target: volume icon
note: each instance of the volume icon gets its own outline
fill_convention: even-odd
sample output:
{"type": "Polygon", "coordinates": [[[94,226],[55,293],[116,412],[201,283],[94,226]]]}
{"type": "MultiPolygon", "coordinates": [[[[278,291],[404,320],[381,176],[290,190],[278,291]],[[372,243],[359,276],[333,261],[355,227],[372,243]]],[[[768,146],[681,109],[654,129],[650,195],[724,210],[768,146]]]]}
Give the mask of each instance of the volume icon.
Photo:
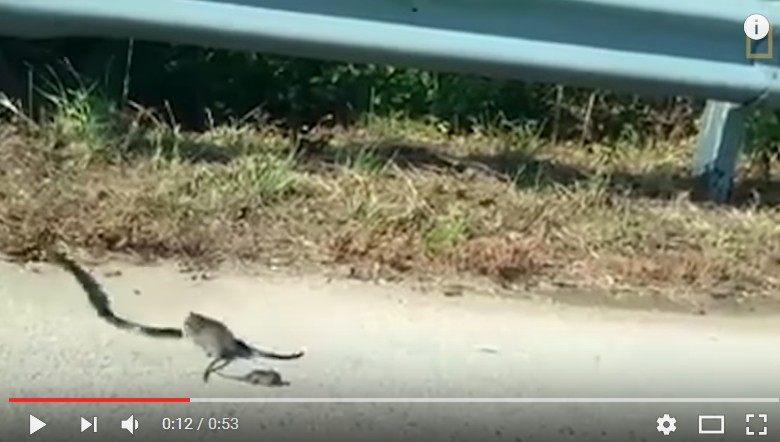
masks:
{"type": "Polygon", "coordinates": [[[131,415],[130,417],[126,419],[121,421],[121,428],[126,430],[132,434],[134,434],[134,431],[138,429],[138,422],[134,417],[134,415],[131,415]]]}
{"type": "Polygon", "coordinates": [[[97,433],[97,417],[93,417],[91,422],[83,417],[81,417],[81,432],[85,431],[91,427],[93,432],[97,433]]]}

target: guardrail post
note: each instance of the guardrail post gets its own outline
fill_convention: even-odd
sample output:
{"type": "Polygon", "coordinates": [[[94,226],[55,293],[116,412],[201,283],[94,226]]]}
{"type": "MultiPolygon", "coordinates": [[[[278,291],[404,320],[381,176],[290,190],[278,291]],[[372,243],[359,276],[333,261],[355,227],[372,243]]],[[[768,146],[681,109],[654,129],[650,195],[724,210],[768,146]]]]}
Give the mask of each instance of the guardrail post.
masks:
{"type": "Polygon", "coordinates": [[[732,195],[737,159],[745,139],[746,111],[742,104],[724,102],[708,101],[701,119],[699,137],[694,159],[693,172],[696,182],[694,194],[699,199],[707,199],[722,203],[728,201],[732,195]]]}

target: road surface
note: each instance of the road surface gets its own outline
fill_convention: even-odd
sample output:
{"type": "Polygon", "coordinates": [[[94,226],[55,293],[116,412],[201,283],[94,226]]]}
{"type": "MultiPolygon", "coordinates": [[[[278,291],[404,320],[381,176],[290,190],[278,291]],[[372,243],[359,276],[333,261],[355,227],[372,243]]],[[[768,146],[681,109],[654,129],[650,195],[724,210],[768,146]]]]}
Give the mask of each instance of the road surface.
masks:
{"type": "MultiPolygon", "coordinates": [[[[205,385],[200,378],[208,359],[194,345],[182,340],[158,340],[117,330],[98,318],[72,277],[58,268],[43,266],[37,273],[12,264],[0,263],[0,388],[7,397],[55,397],[330,398],[702,398],[780,398],[780,319],[774,316],[724,317],[594,309],[484,296],[444,297],[440,292],[419,292],[408,287],[349,281],[330,281],[318,276],[255,276],[227,271],[210,280],[195,280],[167,265],[144,267],[114,264],[91,270],[113,298],[113,308],[118,315],[151,325],[178,326],[190,310],[223,320],[241,337],[254,344],[280,350],[307,349],[307,356],[295,362],[270,362],[292,384],[284,389],[253,386],[216,378],[205,385]],[[119,268],[121,275],[108,277],[105,272],[119,268]]],[[[138,437],[142,431],[161,440],[213,439],[230,435],[254,440],[258,433],[277,441],[324,437],[352,440],[386,436],[394,440],[539,440],[575,437],[579,440],[650,440],[657,437],[655,418],[676,412],[677,434],[697,435],[697,413],[725,414],[726,436],[708,436],[712,441],[745,433],[745,411],[775,414],[780,403],[756,404],[526,404],[508,403],[458,404],[280,404],[232,403],[184,404],[4,404],[0,415],[1,440],[35,436],[44,440],[69,440],[79,431],[79,416],[100,416],[99,432],[118,439],[138,437]],[[164,422],[202,422],[199,418],[240,418],[240,430],[161,430],[164,422]],[[140,421],[135,437],[120,428],[119,422],[132,414],[140,421]],[[27,436],[29,413],[48,423],[33,436],[27,436]],[[163,421],[180,417],[186,421],[163,421]]],[[[254,365],[236,362],[225,373],[242,374],[254,365]]]]}

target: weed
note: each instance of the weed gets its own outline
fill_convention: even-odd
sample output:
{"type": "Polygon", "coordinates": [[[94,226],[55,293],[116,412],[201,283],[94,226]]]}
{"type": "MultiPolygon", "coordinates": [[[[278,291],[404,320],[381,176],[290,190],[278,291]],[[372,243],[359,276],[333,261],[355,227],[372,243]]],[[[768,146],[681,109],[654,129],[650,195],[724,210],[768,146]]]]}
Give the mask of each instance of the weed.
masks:
{"type": "Polygon", "coordinates": [[[362,146],[356,150],[348,149],[343,149],[339,151],[340,163],[349,168],[364,174],[373,174],[378,173],[384,170],[388,162],[373,146],[362,146]]]}
{"type": "Polygon", "coordinates": [[[117,109],[114,103],[101,93],[96,84],[75,88],[66,88],[60,85],[50,91],[43,91],[42,95],[53,107],[53,113],[52,118],[57,134],[75,145],[84,146],[90,157],[95,154],[104,155],[110,152],[117,144],[118,129],[117,109]]]}
{"type": "Polygon", "coordinates": [[[453,214],[434,219],[430,226],[424,234],[424,242],[429,251],[439,252],[451,249],[458,245],[467,239],[470,232],[470,222],[467,216],[459,214],[453,214]]]}
{"type": "Polygon", "coordinates": [[[225,179],[225,186],[233,192],[247,192],[255,195],[264,201],[275,202],[292,192],[296,181],[294,169],[294,162],[289,158],[281,158],[277,156],[259,154],[240,159],[230,166],[230,170],[225,179]]]}
{"type": "MultiPolygon", "coordinates": [[[[283,252],[287,262],[334,260],[356,266],[381,267],[407,273],[483,275],[505,282],[547,277],[572,281],[579,287],[632,287],[638,290],[699,291],[702,303],[714,289],[775,296],[780,290],[780,234],[780,211],[767,205],[735,210],[694,204],[680,195],[687,184],[674,179],[684,172],[692,147],[690,143],[631,150],[593,144],[589,150],[539,143],[531,132],[500,136],[486,128],[470,136],[455,136],[407,120],[391,121],[378,117],[363,126],[329,129],[340,146],[374,146],[390,128],[402,128],[404,140],[416,141],[420,152],[447,148],[448,155],[464,160],[456,166],[428,167],[413,155],[403,160],[380,164],[381,153],[369,150],[350,159],[349,167],[323,167],[297,160],[284,150],[290,143],[274,128],[246,126],[218,127],[204,133],[190,133],[175,125],[157,123],[138,129],[143,146],[133,145],[135,155],[116,162],[94,162],[85,167],[66,168],[51,140],[61,127],[41,125],[41,130],[26,131],[11,125],[0,126],[0,252],[22,254],[36,249],[53,231],[74,245],[94,249],[126,250],[153,256],[210,257],[214,255],[262,260],[283,252]],[[648,197],[645,191],[667,186],[674,198],[648,197]],[[638,177],[630,186],[617,186],[633,174],[638,177]]],[[[68,155],[89,157],[94,151],[68,148],[84,140],[65,140],[68,155]]]]}

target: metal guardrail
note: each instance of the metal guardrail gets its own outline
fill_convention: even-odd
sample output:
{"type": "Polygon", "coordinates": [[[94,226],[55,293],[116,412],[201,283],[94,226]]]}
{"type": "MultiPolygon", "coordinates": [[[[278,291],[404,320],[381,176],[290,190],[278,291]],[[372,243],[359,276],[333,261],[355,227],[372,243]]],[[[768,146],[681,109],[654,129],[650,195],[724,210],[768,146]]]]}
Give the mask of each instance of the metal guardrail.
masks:
{"type": "MultiPolygon", "coordinates": [[[[767,1],[753,0],[115,0],[0,0],[0,34],[31,38],[81,36],[132,38],[357,62],[374,62],[517,79],[596,87],[645,94],[684,95],[712,100],[706,108],[694,170],[712,198],[723,201],[730,196],[737,153],[742,145],[746,107],[759,105],[780,106],[780,69],[777,56],[764,60],[748,60],[743,22],[751,14],[762,14],[772,23],[780,23],[780,7],[767,1]]],[[[766,42],[752,42],[758,52],[766,42]]]]}

